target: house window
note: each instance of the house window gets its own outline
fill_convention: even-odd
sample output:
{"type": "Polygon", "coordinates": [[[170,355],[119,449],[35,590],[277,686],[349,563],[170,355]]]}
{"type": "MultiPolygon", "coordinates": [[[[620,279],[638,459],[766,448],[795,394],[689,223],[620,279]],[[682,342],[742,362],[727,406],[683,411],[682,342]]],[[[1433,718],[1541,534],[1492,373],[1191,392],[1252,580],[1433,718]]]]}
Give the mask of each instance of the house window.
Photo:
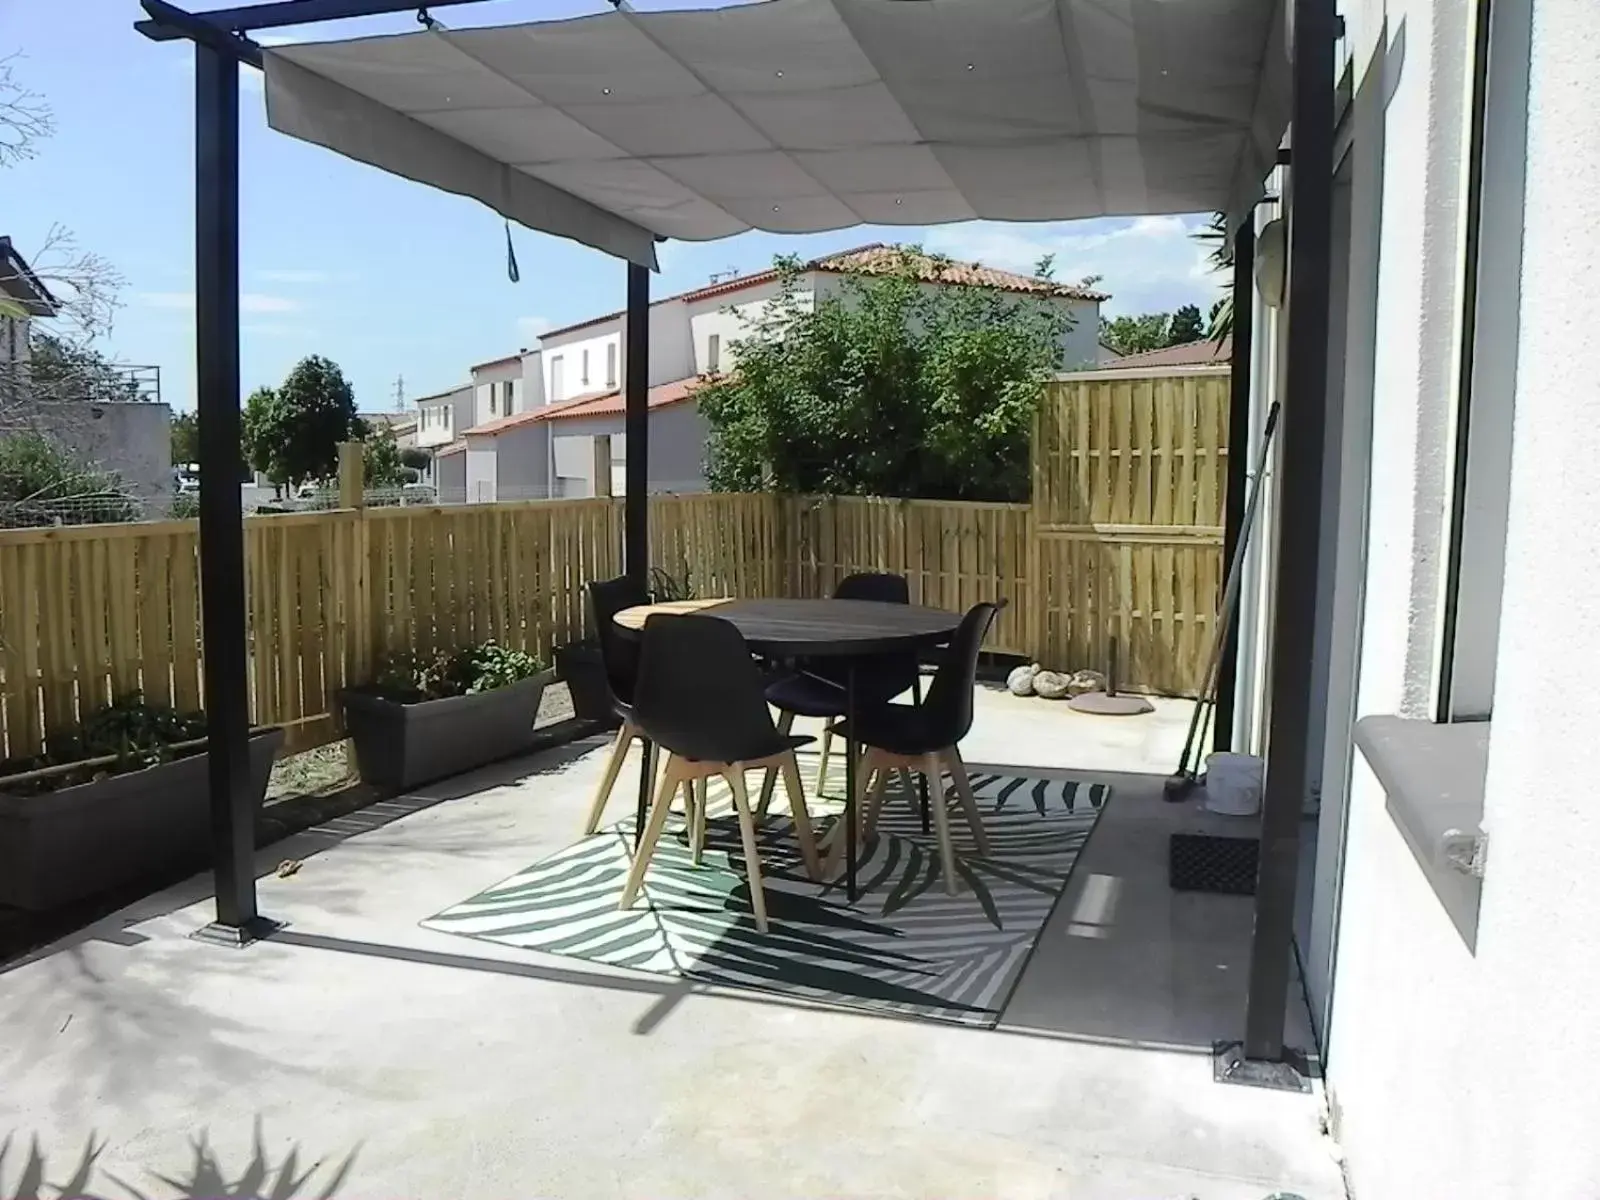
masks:
{"type": "Polygon", "coordinates": [[[590,350],[584,349],[581,355],[581,364],[580,381],[581,385],[587,387],[590,381],[590,350]]]}
{"type": "Polygon", "coordinates": [[[708,336],[707,347],[707,370],[710,374],[720,370],[720,334],[712,334],[708,336]]]}
{"type": "Polygon", "coordinates": [[[497,407],[498,401],[498,385],[491,382],[488,386],[489,412],[492,415],[496,415],[498,411],[497,407]]]}
{"type": "Polygon", "coordinates": [[[555,402],[564,398],[564,360],[562,356],[554,356],[550,362],[550,399],[555,402]]]}
{"type": "Polygon", "coordinates": [[[514,385],[513,381],[508,380],[499,385],[503,388],[502,397],[502,412],[508,416],[513,410],[514,385]]]}
{"type": "Polygon", "coordinates": [[[607,343],[606,352],[606,388],[613,388],[617,387],[617,366],[618,348],[616,343],[607,343]]]}

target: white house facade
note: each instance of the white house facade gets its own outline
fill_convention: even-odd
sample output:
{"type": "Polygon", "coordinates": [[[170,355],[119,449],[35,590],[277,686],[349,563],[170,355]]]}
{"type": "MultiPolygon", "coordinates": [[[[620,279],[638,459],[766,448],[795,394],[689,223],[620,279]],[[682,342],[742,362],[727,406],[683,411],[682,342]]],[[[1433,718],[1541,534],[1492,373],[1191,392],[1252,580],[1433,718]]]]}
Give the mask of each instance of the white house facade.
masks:
{"type": "MultiPolygon", "coordinates": [[[[1600,874],[1594,867],[1600,844],[1600,702],[1587,685],[1600,656],[1600,436],[1594,401],[1600,354],[1587,314],[1600,263],[1599,6],[1587,0],[1351,0],[1343,6],[1348,63],[1335,147],[1329,381],[1320,532],[1319,614],[1310,654],[1325,715],[1307,784],[1297,942],[1326,1084],[1331,1130],[1342,1149],[1352,1195],[1363,1200],[1506,1200],[1600,1196],[1599,1101],[1587,1083],[1600,1065],[1600,874]]],[[[1258,305],[1254,364],[1257,436],[1286,351],[1280,314],[1258,305]]],[[[1256,544],[1243,619],[1247,645],[1269,646],[1274,550],[1265,538],[1256,544]]],[[[1240,666],[1255,697],[1238,706],[1236,745],[1266,750],[1265,652],[1240,666]]],[[[1296,483],[1273,475],[1268,506],[1296,483]]]]}

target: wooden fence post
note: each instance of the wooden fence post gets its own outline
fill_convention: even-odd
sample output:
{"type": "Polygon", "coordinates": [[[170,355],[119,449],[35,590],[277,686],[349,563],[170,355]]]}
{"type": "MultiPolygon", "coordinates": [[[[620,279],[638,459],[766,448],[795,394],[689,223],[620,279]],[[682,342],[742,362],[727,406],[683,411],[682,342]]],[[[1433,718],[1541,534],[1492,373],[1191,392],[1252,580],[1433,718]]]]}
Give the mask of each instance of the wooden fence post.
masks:
{"type": "Polygon", "coordinates": [[[358,509],[364,506],[364,445],[359,442],[340,442],[338,446],[338,483],[339,507],[349,509],[358,509]]]}

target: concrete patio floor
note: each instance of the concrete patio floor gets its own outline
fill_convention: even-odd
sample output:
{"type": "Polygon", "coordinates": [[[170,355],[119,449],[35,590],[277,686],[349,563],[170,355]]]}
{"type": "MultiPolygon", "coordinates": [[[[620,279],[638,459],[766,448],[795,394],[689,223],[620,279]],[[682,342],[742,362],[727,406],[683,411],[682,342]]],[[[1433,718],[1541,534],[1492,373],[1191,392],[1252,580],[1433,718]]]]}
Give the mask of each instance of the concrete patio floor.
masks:
{"type": "MultiPolygon", "coordinates": [[[[0,975],[0,1142],[10,1133],[14,1149],[0,1167],[0,1196],[14,1195],[25,1142],[36,1136],[50,1185],[64,1185],[90,1138],[103,1145],[87,1195],[267,1195],[291,1151],[299,1174],[322,1165],[295,1195],[387,1196],[718,1197],[864,1196],[1260,1199],[1278,1191],[1323,1200],[1344,1195],[1334,1148],[1320,1132],[1321,1097],[1213,1084],[1209,1044],[1241,1030],[1252,905],[1246,898],[1171,893],[1165,879],[1166,833],[1206,823],[1189,807],[1163,803],[1160,781],[1176,762],[1190,706],[1166,701],[1150,716],[1115,721],[985,691],[965,753],[970,762],[1109,781],[1116,791],[995,1032],[841,1011],[604,968],[421,929],[417,922],[574,841],[603,756],[597,740],[502,765],[363,810],[262,852],[261,909],[289,927],[246,951],[222,949],[189,938],[211,913],[205,878],[150,898],[0,975]],[[155,1177],[186,1180],[203,1137],[229,1190],[178,1190],[155,1177]],[[259,1127],[266,1175],[231,1186],[249,1165],[259,1127]],[[271,871],[281,859],[302,863],[283,879],[271,871]]],[[[1303,1010],[1293,1001],[1290,1040],[1309,1047],[1303,1010]]]]}

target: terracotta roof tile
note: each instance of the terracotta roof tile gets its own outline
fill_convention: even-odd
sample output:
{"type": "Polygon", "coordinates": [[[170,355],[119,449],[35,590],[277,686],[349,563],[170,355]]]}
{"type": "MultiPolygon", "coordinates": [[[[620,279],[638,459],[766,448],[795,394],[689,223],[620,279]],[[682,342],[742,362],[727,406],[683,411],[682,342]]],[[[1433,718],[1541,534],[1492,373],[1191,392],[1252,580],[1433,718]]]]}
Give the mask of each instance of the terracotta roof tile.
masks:
{"type": "MultiPolygon", "coordinates": [[[[544,421],[585,418],[625,412],[625,397],[619,389],[605,392],[594,393],[543,406],[475,426],[465,431],[463,437],[492,436],[506,430],[544,421]]],[[[685,401],[703,382],[701,377],[695,376],[652,387],[647,394],[647,405],[651,410],[685,401]]]]}

